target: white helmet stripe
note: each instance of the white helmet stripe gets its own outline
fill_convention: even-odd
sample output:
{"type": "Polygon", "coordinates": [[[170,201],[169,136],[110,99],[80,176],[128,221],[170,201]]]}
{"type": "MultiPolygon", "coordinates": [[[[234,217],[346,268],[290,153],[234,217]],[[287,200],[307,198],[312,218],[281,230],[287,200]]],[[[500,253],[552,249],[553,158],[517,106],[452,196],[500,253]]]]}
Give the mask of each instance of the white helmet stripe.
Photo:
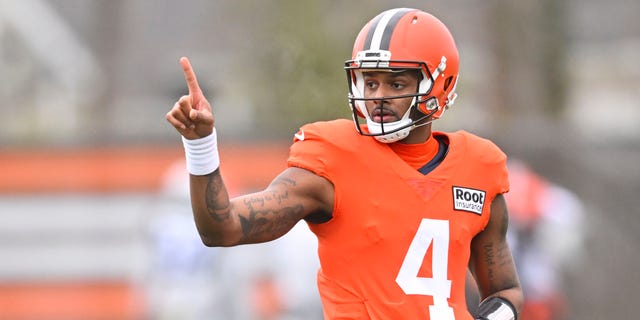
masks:
{"type": "Polygon", "coordinates": [[[364,50],[388,50],[391,37],[397,23],[404,14],[413,9],[401,8],[397,9],[394,9],[383,12],[372,28],[365,44],[364,50]]]}

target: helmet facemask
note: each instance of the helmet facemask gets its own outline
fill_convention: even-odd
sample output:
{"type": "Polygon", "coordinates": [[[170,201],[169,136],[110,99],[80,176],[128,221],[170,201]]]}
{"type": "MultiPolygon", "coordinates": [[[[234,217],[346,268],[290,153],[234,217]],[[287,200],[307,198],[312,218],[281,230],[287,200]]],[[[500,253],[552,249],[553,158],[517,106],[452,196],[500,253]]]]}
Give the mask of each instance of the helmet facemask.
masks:
{"type": "MultiPolygon", "coordinates": [[[[426,125],[433,120],[429,119],[440,109],[437,98],[429,95],[434,84],[434,77],[424,63],[414,61],[372,60],[352,60],[346,62],[347,77],[349,82],[349,102],[352,112],[354,122],[359,133],[366,136],[372,136],[381,143],[392,143],[406,138],[411,130],[419,126],[426,125]],[[364,96],[364,71],[400,72],[411,69],[420,71],[420,76],[416,93],[396,96],[392,96],[368,98],[364,96]],[[366,107],[366,101],[380,101],[381,105],[387,100],[410,98],[412,98],[410,106],[400,120],[392,122],[377,122],[373,121],[366,107]],[[363,124],[367,126],[367,131],[363,129],[363,124]]],[[[441,72],[440,67],[444,68],[445,64],[443,62],[434,73],[436,77],[441,72]]],[[[368,54],[363,51],[363,55],[368,54]]]]}

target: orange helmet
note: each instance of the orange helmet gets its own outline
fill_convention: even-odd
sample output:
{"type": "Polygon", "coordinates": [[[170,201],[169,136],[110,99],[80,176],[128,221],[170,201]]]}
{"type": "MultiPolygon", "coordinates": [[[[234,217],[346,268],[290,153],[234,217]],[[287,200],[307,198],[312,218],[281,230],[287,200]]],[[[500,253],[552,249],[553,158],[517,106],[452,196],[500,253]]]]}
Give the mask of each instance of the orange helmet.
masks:
{"type": "MultiPolygon", "coordinates": [[[[417,9],[399,8],[382,12],[367,23],[359,33],[355,41],[351,59],[344,63],[349,83],[349,102],[357,129],[361,134],[375,136],[380,142],[393,142],[403,139],[419,122],[431,117],[430,121],[440,118],[445,110],[453,104],[456,97],[455,89],[458,78],[459,62],[458,50],[450,32],[442,22],[430,14],[417,9]],[[364,97],[363,71],[377,70],[382,71],[406,70],[407,69],[416,69],[421,71],[421,80],[411,106],[400,121],[381,124],[370,120],[364,101],[374,99],[364,97]],[[418,109],[422,115],[416,119],[410,119],[411,109],[418,109]],[[368,132],[363,132],[359,119],[366,119],[368,132]]],[[[386,97],[382,99],[406,98],[406,96],[386,97]]]]}

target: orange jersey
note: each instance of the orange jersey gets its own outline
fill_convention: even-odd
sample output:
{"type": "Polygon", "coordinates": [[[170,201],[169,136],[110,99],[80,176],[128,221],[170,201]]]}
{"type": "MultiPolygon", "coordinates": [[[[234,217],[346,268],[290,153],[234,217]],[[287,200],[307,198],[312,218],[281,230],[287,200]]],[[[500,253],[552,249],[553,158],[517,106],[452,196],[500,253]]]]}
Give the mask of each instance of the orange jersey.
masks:
{"type": "Polygon", "coordinates": [[[465,302],[465,278],[470,252],[470,240],[488,224],[491,202],[496,195],[509,190],[505,156],[493,143],[466,132],[446,133],[433,133],[446,136],[449,142],[448,154],[434,170],[424,175],[404,162],[388,145],[358,134],[349,120],[336,120],[328,122],[319,122],[303,126],[290,149],[289,166],[304,168],[331,181],[335,189],[333,218],[324,224],[308,224],[318,239],[318,251],[321,268],[318,273],[318,285],[326,319],[472,319],[465,302]]]}

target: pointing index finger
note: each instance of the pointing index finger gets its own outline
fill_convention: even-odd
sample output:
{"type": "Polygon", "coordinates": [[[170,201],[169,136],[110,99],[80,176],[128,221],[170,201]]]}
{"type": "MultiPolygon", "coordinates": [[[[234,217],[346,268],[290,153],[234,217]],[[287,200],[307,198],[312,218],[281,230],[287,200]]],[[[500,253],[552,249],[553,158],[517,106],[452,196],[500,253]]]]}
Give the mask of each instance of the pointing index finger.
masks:
{"type": "Polygon", "coordinates": [[[189,95],[194,99],[194,103],[202,96],[202,92],[200,88],[194,71],[187,57],[180,58],[180,63],[183,69],[189,92],[189,95]]]}

